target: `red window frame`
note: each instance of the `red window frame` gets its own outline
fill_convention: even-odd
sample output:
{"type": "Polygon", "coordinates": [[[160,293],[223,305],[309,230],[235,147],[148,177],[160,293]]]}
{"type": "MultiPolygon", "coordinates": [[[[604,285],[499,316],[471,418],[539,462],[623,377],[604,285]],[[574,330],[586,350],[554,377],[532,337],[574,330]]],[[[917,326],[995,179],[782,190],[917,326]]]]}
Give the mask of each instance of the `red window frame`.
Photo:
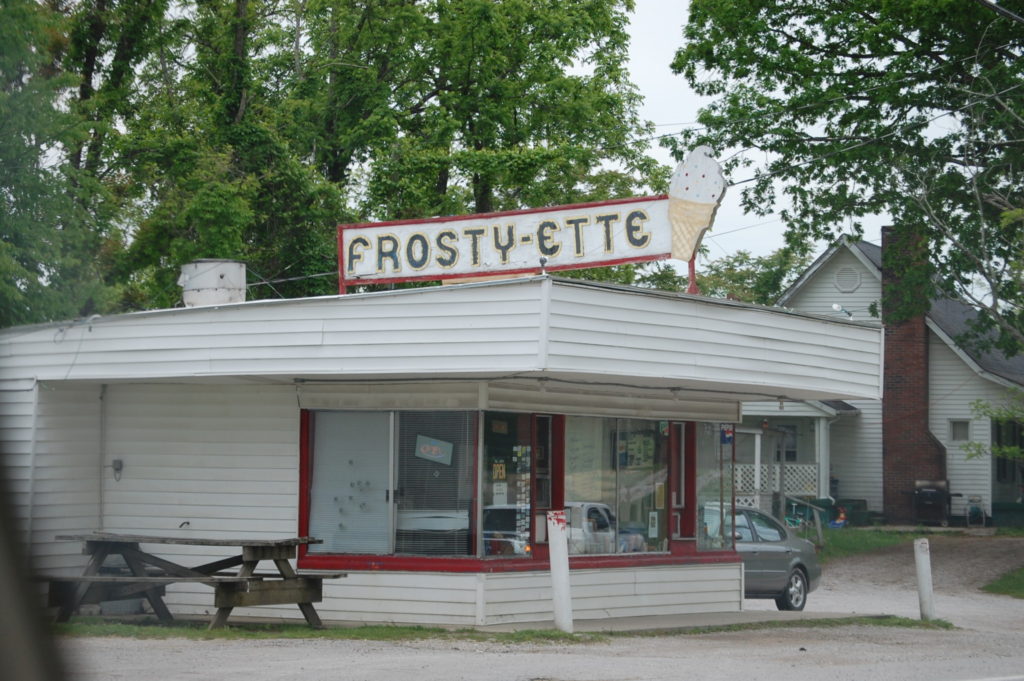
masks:
{"type": "MultiPolygon", "coordinates": [[[[682,518],[682,540],[669,536],[669,551],[665,553],[638,553],[570,557],[570,567],[576,569],[650,566],[678,564],[708,564],[736,562],[734,551],[697,552],[695,543],[696,509],[692,502],[696,494],[696,423],[671,422],[670,491],[681,492],[686,503],[682,518]],[[673,473],[681,464],[685,469],[685,490],[678,490],[679,475],[673,473]],[[674,434],[681,429],[683,437],[674,434]]],[[[316,570],[421,571],[467,573],[492,573],[549,570],[547,545],[540,545],[530,556],[513,558],[464,556],[448,557],[400,555],[310,554],[307,545],[300,545],[298,557],[298,568],[316,570]]],[[[308,536],[312,478],[312,411],[303,409],[300,413],[299,451],[298,530],[300,536],[308,536]]],[[[552,431],[551,473],[552,479],[551,508],[564,507],[564,462],[565,416],[550,414],[552,431]]],[[[474,518],[478,500],[474,499],[474,518]]],[[[473,468],[480,465],[478,457],[473,468]]]]}

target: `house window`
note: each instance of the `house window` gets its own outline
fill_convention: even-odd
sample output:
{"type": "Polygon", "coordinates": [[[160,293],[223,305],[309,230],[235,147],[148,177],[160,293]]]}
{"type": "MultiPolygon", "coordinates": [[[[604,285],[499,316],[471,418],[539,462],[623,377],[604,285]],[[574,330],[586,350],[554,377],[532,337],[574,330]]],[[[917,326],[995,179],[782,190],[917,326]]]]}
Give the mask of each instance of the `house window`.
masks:
{"type": "Polygon", "coordinates": [[[780,433],[778,444],[778,450],[776,459],[791,463],[797,461],[797,425],[780,425],[776,427],[780,433]]]}
{"type": "Polygon", "coordinates": [[[952,420],[949,422],[950,442],[967,442],[970,438],[970,420],[952,420]]]}
{"type": "Polygon", "coordinates": [[[566,418],[565,453],[566,458],[565,501],[570,554],[599,554],[662,551],[667,549],[667,499],[669,422],[572,416],[566,418]]]}
{"type": "Polygon", "coordinates": [[[992,421],[992,446],[996,471],[996,482],[1007,484],[1017,484],[1017,471],[1021,457],[1022,448],[1024,448],[1024,428],[1021,423],[1013,421],[992,421]]]}

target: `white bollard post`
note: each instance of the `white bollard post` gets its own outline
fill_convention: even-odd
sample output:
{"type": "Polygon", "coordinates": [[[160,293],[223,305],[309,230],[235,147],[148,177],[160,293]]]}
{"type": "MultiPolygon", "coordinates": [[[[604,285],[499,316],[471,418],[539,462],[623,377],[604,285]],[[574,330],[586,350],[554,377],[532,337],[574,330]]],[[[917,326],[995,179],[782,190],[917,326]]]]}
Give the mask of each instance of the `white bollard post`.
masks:
{"type": "Polygon", "coordinates": [[[921,619],[926,621],[934,619],[935,615],[934,610],[933,591],[929,544],[927,539],[922,538],[914,541],[916,570],[917,574],[921,619]]]}
{"type": "Polygon", "coordinates": [[[573,619],[569,573],[567,534],[567,524],[564,510],[547,511],[547,534],[549,549],[550,569],[552,581],[552,595],[554,615],[554,622],[557,629],[567,633],[573,633],[573,619]]]}

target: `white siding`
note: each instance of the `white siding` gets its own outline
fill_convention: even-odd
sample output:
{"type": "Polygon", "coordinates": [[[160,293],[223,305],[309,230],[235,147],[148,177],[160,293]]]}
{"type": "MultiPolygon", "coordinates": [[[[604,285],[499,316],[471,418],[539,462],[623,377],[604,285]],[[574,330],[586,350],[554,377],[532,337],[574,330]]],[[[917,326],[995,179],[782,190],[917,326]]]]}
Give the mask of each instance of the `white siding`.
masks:
{"type": "MultiPolygon", "coordinates": [[[[324,580],[324,601],[315,607],[324,621],[463,626],[552,621],[551,575],[545,571],[509,573],[451,573],[387,571],[367,572],[348,572],[345,578],[324,580]]],[[[742,564],[726,564],[575,570],[570,575],[574,620],[633,616],[733,612],[741,610],[742,564]]],[[[211,588],[169,586],[167,602],[175,613],[201,615],[210,612],[213,597],[211,588]]],[[[273,606],[261,608],[237,608],[232,616],[255,616],[300,619],[301,613],[295,606],[273,606]]]]}
{"type": "Polygon", "coordinates": [[[13,513],[18,539],[28,541],[29,521],[33,480],[32,455],[34,447],[36,398],[38,387],[33,380],[3,382],[0,386],[0,451],[2,455],[2,474],[5,481],[4,489],[8,495],[9,510],[13,513]]]}
{"type": "MultiPolygon", "coordinates": [[[[844,415],[830,426],[830,475],[839,479],[839,497],[849,499],[865,499],[869,510],[882,512],[882,404],[880,399],[867,400],[849,399],[847,403],[860,410],[860,415],[844,415]]],[[[869,315],[869,308],[881,297],[881,283],[877,270],[868,267],[845,246],[839,248],[833,257],[823,264],[785,303],[786,307],[806,313],[826,315],[838,319],[845,319],[846,315],[833,309],[835,303],[853,314],[855,320],[880,324],[878,319],[869,315]],[[859,274],[860,285],[854,291],[842,292],[836,285],[836,272],[842,268],[851,268],[859,274]]],[[[846,346],[838,344],[826,356],[845,355],[846,346]]]]}
{"type": "Polygon", "coordinates": [[[824,263],[811,279],[807,282],[786,301],[785,306],[803,312],[845,318],[845,314],[836,311],[832,306],[838,304],[851,313],[856,320],[880,323],[877,317],[871,317],[869,311],[872,304],[877,304],[881,295],[881,283],[877,270],[869,269],[847,247],[843,247],[828,261],[824,263]],[[842,268],[853,268],[860,276],[860,285],[856,290],[849,292],[840,291],[836,286],[835,279],[836,272],[842,268]]]}
{"type": "MultiPolygon", "coordinates": [[[[190,534],[199,537],[271,537],[294,536],[297,532],[299,413],[294,389],[286,387],[150,385],[119,385],[108,386],[105,465],[118,458],[125,464],[120,480],[115,480],[108,468],[104,476],[103,514],[106,531],[148,534],[190,534]]],[[[194,552],[195,548],[167,546],[162,552],[194,552]]]]}
{"type": "Polygon", "coordinates": [[[706,388],[712,396],[716,391],[772,399],[782,396],[791,399],[875,398],[880,396],[879,362],[882,336],[877,328],[719,301],[619,292],[612,296],[585,286],[557,286],[552,294],[547,365],[554,371],[604,373],[609,381],[620,375],[679,380],[696,391],[706,388]]]}
{"type": "Polygon", "coordinates": [[[851,401],[850,405],[860,409],[860,415],[844,415],[830,426],[831,467],[830,474],[839,479],[839,497],[846,499],[865,499],[869,510],[879,512],[883,511],[882,486],[882,403],[878,401],[851,401]]]}
{"type": "Polygon", "coordinates": [[[0,336],[0,378],[20,375],[19,368],[31,368],[40,378],[87,379],[107,381],[165,377],[223,376],[366,375],[489,373],[535,368],[538,354],[539,309],[536,284],[492,287],[451,287],[337,297],[246,303],[228,306],[156,311],[104,318],[62,326],[27,327],[0,336]]]}
{"type": "Polygon", "coordinates": [[[537,279],[338,297],[245,304],[143,313],[0,333],[0,379],[33,376],[51,380],[135,381],[148,378],[259,377],[287,382],[293,377],[363,378],[543,375],[570,384],[622,384],[698,391],[690,398],[736,403],[742,394],[807,399],[877,396],[880,388],[877,366],[881,339],[877,329],[710,299],[599,287],[537,279]],[[842,358],[836,359],[834,347],[843,347],[842,358]]]}
{"type": "Polygon", "coordinates": [[[995,383],[982,378],[960,358],[935,333],[929,333],[930,428],[933,434],[947,449],[947,471],[951,493],[961,493],[963,497],[953,497],[953,515],[963,515],[967,495],[982,495],[985,512],[991,515],[992,491],[992,465],[990,457],[968,459],[961,443],[951,442],[949,424],[951,420],[971,420],[969,440],[987,445],[991,442],[991,426],[988,419],[974,419],[970,404],[976,400],[1000,402],[1006,391],[995,383]]]}
{"type": "Polygon", "coordinates": [[[102,385],[50,384],[44,383],[39,386],[39,399],[35,439],[35,470],[31,484],[32,534],[32,552],[40,569],[53,572],[69,569],[76,570],[85,565],[80,546],[69,542],[53,542],[54,535],[90,531],[102,528],[100,509],[100,493],[102,430],[102,385]]]}

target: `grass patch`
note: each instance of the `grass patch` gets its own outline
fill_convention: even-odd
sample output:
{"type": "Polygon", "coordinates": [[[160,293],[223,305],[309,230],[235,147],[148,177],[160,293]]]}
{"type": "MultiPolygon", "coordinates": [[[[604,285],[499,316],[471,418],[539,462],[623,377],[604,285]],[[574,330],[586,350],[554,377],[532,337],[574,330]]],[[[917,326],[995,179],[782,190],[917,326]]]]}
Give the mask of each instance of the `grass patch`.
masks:
{"type": "Polygon", "coordinates": [[[956,628],[950,622],[938,619],[926,621],[894,616],[863,616],[859,617],[830,618],[765,622],[756,622],[670,630],[661,630],[657,632],[625,632],[610,634],[614,636],[677,635],[695,635],[726,632],[737,632],[770,629],[827,629],[852,626],[871,626],[908,628],[932,630],[951,630],[956,628]]]}
{"type": "Polygon", "coordinates": [[[824,546],[819,552],[819,559],[823,564],[833,560],[858,554],[866,553],[899,544],[910,543],[921,533],[915,532],[903,532],[880,529],[854,529],[850,528],[834,529],[830,528],[825,530],[824,539],[824,546]]]}
{"type": "Polygon", "coordinates": [[[208,631],[206,621],[178,620],[170,624],[163,624],[154,618],[135,619],[128,621],[94,617],[77,617],[66,623],[54,625],[54,633],[59,636],[76,637],[113,637],[139,639],[161,639],[182,638],[192,640],[312,639],[393,641],[436,640],[457,640],[491,642],[510,644],[582,644],[599,642],[612,637],[654,637],[789,628],[825,629],[848,626],[872,626],[913,628],[939,630],[952,629],[952,624],[942,620],[923,621],[891,616],[880,616],[776,621],[670,629],[611,632],[589,632],[570,634],[555,630],[526,629],[512,632],[493,632],[470,629],[451,630],[442,628],[374,625],[312,629],[302,623],[237,623],[218,630],[208,631]]]}
{"type": "Polygon", "coordinates": [[[302,639],[368,640],[381,641],[409,641],[426,639],[473,640],[513,643],[558,643],[591,642],[602,636],[588,633],[570,634],[555,630],[523,630],[511,632],[484,632],[472,629],[451,630],[438,627],[375,625],[313,629],[304,623],[261,623],[239,622],[217,630],[207,630],[208,621],[178,619],[166,625],[153,618],[134,618],[130,621],[96,617],[74,617],[70,622],[53,625],[55,635],[71,637],[116,637],[142,639],[158,639],[181,638],[197,640],[302,639]]]}
{"type": "Polygon", "coordinates": [[[1006,574],[986,586],[982,587],[984,591],[995,594],[1011,596],[1017,598],[1024,598],[1024,567],[1006,574]]]}
{"type": "Polygon", "coordinates": [[[1024,535],[1024,527],[997,527],[995,532],[996,536],[1020,537],[1024,535]]]}

